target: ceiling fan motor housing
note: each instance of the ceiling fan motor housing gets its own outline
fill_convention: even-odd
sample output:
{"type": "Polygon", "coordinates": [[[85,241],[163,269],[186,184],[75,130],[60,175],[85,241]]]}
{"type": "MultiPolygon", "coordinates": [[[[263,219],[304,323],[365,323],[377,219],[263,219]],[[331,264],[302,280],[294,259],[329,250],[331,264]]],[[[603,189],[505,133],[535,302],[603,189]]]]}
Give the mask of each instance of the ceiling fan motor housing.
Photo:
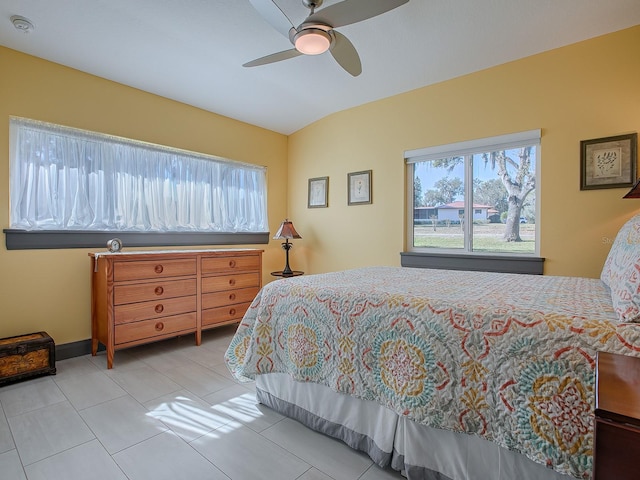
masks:
{"type": "Polygon", "coordinates": [[[323,2],[323,0],[302,0],[303,5],[308,8],[313,10],[321,6],[323,2]]]}

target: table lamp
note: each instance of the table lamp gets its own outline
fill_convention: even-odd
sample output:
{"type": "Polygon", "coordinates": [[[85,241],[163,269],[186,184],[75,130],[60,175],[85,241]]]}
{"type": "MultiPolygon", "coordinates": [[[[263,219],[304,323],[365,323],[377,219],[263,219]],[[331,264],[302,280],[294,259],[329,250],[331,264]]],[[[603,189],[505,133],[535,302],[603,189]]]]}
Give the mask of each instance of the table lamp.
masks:
{"type": "Polygon", "coordinates": [[[289,265],[289,251],[293,245],[289,243],[289,239],[298,239],[302,238],[296,231],[293,225],[294,224],[286,219],[281,224],[278,230],[273,239],[285,239],[285,243],[282,243],[282,247],[286,253],[286,264],[284,269],[282,273],[284,277],[288,275],[293,275],[293,271],[291,269],[289,265]]]}
{"type": "Polygon", "coordinates": [[[640,180],[638,180],[628,193],[623,196],[623,198],[640,198],[640,180]]]}

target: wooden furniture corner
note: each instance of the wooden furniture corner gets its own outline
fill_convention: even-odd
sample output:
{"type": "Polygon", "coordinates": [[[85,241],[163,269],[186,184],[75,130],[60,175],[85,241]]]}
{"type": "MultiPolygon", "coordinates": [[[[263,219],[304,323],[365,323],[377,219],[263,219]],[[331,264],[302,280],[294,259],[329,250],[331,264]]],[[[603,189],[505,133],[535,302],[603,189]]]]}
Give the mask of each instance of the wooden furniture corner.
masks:
{"type": "Polygon", "coordinates": [[[594,480],[634,480],[639,478],[638,467],[638,458],[640,458],[640,358],[598,351],[596,363],[596,391],[594,445],[594,480]]]}

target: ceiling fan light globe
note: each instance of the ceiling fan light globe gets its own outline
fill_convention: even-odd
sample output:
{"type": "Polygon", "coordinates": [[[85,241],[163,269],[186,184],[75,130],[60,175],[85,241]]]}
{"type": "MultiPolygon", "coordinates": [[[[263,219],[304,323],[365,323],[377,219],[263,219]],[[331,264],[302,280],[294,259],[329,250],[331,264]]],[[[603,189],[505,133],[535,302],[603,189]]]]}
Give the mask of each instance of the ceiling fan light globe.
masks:
{"type": "Polygon", "coordinates": [[[331,45],[331,37],[326,31],[318,29],[310,28],[311,29],[306,29],[299,32],[294,36],[294,46],[299,52],[308,55],[318,55],[327,51],[331,45]]]}

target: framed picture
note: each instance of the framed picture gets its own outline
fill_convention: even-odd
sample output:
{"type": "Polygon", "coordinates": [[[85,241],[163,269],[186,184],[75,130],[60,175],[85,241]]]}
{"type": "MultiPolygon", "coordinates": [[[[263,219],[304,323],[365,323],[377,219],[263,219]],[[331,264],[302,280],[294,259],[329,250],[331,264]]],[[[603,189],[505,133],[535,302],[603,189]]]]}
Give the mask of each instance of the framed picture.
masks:
{"type": "Polygon", "coordinates": [[[637,133],[581,141],[581,190],[630,187],[635,183],[636,177],[637,149],[637,133]]]}
{"type": "Polygon", "coordinates": [[[308,208],[324,208],[328,207],[328,195],[329,177],[318,177],[308,179],[308,208]]]}
{"type": "Polygon", "coordinates": [[[348,173],[348,205],[372,204],[372,170],[348,173]]]}

